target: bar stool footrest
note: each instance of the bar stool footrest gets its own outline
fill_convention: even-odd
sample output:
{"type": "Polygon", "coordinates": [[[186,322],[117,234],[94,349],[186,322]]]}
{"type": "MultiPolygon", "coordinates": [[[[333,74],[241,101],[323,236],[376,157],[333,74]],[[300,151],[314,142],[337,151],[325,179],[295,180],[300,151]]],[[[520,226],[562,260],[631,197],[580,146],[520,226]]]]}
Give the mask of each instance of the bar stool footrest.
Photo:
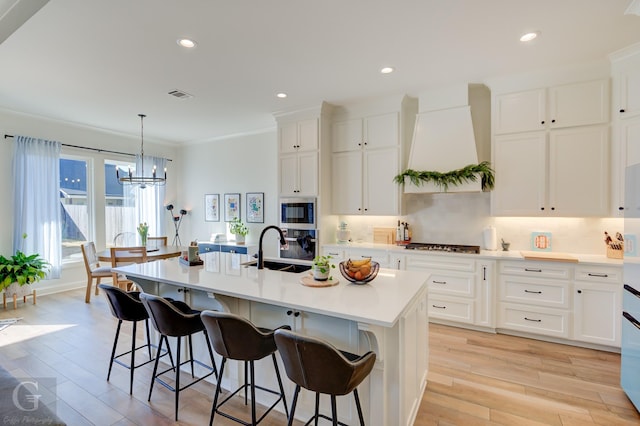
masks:
{"type": "MultiPolygon", "coordinates": [[[[222,416],[246,426],[252,426],[252,422],[247,422],[222,411],[220,409],[227,401],[244,389],[250,388],[251,384],[246,383],[242,385],[230,394],[226,396],[226,398],[219,402],[215,410],[216,413],[222,416]]],[[[254,388],[267,392],[278,396],[278,398],[256,421],[256,425],[262,421],[266,416],[276,405],[282,401],[282,395],[277,391],[257,385],[254,385],[254,388]]]]}

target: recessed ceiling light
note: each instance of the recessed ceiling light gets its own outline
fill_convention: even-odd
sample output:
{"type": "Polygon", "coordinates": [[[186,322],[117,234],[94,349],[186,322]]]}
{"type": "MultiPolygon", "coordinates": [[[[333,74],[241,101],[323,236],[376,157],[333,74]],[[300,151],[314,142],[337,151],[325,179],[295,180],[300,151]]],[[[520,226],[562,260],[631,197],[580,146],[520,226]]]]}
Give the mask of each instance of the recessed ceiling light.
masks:
{"type": "Polygon", "coordinates": [[[383,67],[382,69],[381,67],[380,73],[384,74],[388,74],[394,72],[394,68],[392,67],[383,67]]]}
{"type": "Polygon", "coordinates": [[[534,32],[530,32],[525,34],[520,37],[520,41],[523,42],[528,42],[533,40],[539,36],[540,34],[539,30],[534,32]]]}
{"type": "Polygon", "coordinates": [[[280,92],[276,94],[276,98],[277,97],[282,99],[287,98],[288,95],[287,94],[283,92],[280,92]]]}
{"type": "Polygon", "coordinates": [[[186,38],[181,38],[177,40],[178,45],[179,45],[186,48],[195,48],[197,43],[193,40],[186,38]]]}

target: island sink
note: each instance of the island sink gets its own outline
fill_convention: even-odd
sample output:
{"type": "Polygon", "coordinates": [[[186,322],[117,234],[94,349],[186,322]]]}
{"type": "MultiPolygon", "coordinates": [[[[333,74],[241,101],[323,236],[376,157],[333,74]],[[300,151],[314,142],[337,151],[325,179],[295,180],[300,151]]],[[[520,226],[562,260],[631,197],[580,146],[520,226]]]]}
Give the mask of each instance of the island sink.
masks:
{"type": "MultiPolygon", "coordinates": [[[[278,271],[296,273],[307,271],[311,269],[311,265],[306,265],[290,263],[264,260],[264,268],[271,270],[278,271]]],[[[257,267],[257,260],[249,262],[242,264],[248,267],[257,267]]]]}

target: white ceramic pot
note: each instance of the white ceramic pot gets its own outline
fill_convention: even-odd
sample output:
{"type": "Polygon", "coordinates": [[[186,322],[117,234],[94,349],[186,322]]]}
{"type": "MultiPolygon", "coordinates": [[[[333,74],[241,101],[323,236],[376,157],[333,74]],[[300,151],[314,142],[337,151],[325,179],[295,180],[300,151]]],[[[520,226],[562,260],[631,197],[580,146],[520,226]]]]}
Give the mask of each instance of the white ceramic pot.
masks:
{"type": "Polygon", "coordinates": [[[330,272],[330,266],[318,266],[314,265],[313,268],[313,275],[315,280],[320,281],[325,281],[329,278],[330,272]]]}
{"type": "Polygon", "coordinates": [[[13,297],[14,293],[17,297],[22,297],[27,296],[32,294],[33,290],[31,285],[27,284],[20,286],[16,281],[7,287],[4,291],[8,298],[13,297]]]}
{"type": "Polygon", "coordinates": [[[244,244],[245,242],[245,235],[235,234],[235,239],[237,244],[244,244]]]}

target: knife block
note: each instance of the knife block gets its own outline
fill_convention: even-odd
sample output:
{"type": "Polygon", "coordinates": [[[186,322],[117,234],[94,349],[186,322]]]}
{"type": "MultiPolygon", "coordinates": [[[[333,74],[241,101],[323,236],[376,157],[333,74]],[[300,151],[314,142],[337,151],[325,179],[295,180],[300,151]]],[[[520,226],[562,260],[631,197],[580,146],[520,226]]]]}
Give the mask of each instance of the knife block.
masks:
{"type": "Polygon", "coordinates": [[[607,250],[606,254],[607,258],[618,259],[623,259],[624,255],[624,244],[620,243],[622,248],[620,249],[614,249],[607,245],[607,250]]]}

